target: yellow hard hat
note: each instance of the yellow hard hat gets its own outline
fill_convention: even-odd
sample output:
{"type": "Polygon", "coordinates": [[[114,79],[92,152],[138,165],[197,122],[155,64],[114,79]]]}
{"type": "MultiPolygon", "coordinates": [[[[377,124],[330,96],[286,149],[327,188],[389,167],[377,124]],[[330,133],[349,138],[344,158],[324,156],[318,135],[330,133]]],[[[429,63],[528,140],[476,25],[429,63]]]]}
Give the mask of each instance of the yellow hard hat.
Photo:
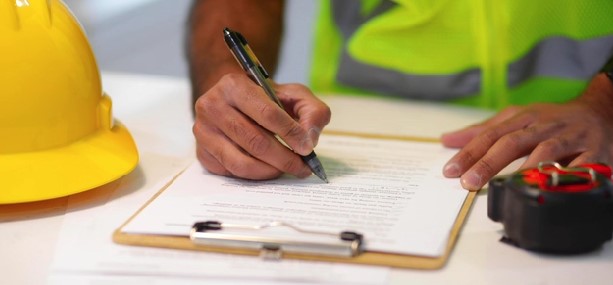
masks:
{"type": "Polygon", "coordinates": [[[60,0],[13,0],[0,2],[0,204],[34,201],[64,196],[94,188],[117,179],[133,170],[138,162],[138,152],[128,129],[112,118],[110,98],[102,93],[100,75],[89,43],[79,24],[65,5],[60,0]]]}

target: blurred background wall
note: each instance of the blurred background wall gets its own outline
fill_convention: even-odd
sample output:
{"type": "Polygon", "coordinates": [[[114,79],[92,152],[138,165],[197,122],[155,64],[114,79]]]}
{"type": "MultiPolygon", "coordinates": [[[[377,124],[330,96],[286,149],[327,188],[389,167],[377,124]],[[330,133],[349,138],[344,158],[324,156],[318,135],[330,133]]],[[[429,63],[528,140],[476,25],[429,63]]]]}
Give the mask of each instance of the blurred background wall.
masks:
{"type": "MultiPolygon", "coordinates": [[[[106,71],[162,75],[188,78],[188,70],[184,50],[187,16],[192,0],[64,0],[84,27],[97,58],[100,69],[106,71]]],[[[279,82],[294,82],[307,83],[310,62],[311,38],[315,16],[316,1],[306,0],[286,0],[286,8],[285,19],[286,27],[281,54],[280,63],[275,80],[279,82]]]]}

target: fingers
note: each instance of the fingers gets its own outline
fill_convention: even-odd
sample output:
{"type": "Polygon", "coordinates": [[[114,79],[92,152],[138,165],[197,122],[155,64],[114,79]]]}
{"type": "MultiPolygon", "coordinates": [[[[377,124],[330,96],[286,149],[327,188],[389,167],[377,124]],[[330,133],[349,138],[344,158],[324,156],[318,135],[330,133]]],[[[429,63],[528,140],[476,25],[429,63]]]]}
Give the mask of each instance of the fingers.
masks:
{"type": "MultiPolygon", "coordinates": [[[[196,124],[194,130],[197,140],[198,146],[205,149],[207,153],[217,161],[228,172],[235,176],[252,179],[267,179],[275,177],[284,172],[300,177],[310,176],[310,170],[297,155],[277,141],[273,135],[233,108],[226,108],[224,115],[216,118],[216,126],[218,131],[209,130],[209,134],[205,133],[207,129],[196,124]]],[[[204,159],[200,160],[215,173],[222,173],[214,163],[206,164],[211,159],[201,154],[204,159]]],[[[209,101],[206,108],[223,109],[224,107],[214,105],[214,103],[209,101]]]]}
{"type": "MultiPolygon", "coordinates": [[[[222,80],[233,81],[225,84],[230,84],[234,86],[245,86],[245,88],[235,89],[234,92],[238,94],[244,94],[241,96],[232,96],[231,104],[261,126],[272,133],[279,135],[296,153],[303,155],[307,155],[314,149],[314,141],[310,138],[314,135],[309,132],[310,128],[305,129],[301,124],[303,122],[308,128],[312,124],[311,119],[304,113],[296,113],[296,118],[293,117],[280,107],[266,95],[262,89],[258,87],[246,77],[241,77],[237,76],[231,77],[227,76],[222,80]],[[296,119],[302,120],[298,123],[296,119]],[[250,82],[243,82],[246,80],[250,82]]],[[[308,107],[303,107],[317,115],[319,109],[328,108],[305,88],[305,89],[295,95],[297,102],[290,102],[291,105],[300,104],[308,107]]]]}
{"type": "MultiPolygon", "coordinates": [[[[523,156],[527,152],[538,142],[533,139],[525,139],[528,137],[522,137],[521,130],[503,137],[499,140],[480,157],[476,156],[472,149],[468,149],[464,152],[460,153],[458,157],[455,158],[449,163],[456,166],[461,173],[463,169],[466,169],[461,176],[461,180],[462,187],[468,190],[478,190],[492,177],[509,164],[519,157],[523,156]]],[[[481,149],[477,149],[475,153],[481,153],[481,149]]]]}
{"type": "Polygon", "coordinates": [[[490,127],[486,128],[473,139],[460,151],[450,159],[443,169],[443,174],[447,177],[461,177],[462,186],[466,189],[471,190],[478,190],[492,177],[514,160],[524,155],[528,152],[541,140],[541,136],[546,136],[548,131],[554,127],[540,126],[533,126],[527,127],[535,119],[529,112],[515,117],[504,122],[504,124],[497,124],[490,127]]]}
{"type": "Polygon", "coordinates": [[[280,175],[282,172],[270,165],[255,159],[243,151],[235,144],[222,134],[213,134],[209,131],[204,131],[201,125],[196,124],[193,129],[197,144],[197,157],[201,164],[210,172],[214,174],[228,176],[233,176],[257,180],[274,178],[280,175]]]}
{"type": "MultiPolygon", "coordinates": [[[[198,127],[194,127],[194,132],[197,139],[198,146],[197,151],[198,158],[201,163],[209,172],[220,175],[233,176],[257,180],[275,178],[285,172],[301,177],[306,177],[310,175],[310,171],[297,155],[290,153],[285,156],[279,157],[273,156],[262,159],[253,156],[246,150],[237,143],[233,142],[230,138],[222,134],[212,135],[205,135],[198,127]]],[[[282,151],[290,151],[281,145],[282,151]]]]}
{"type": "MultiPolygon", "coordinates": [[[[483,156],[476,161],[461,177],[462,186],[466,189],[473,190],[477,190],[484,186],[493,176],[497,174],[508,165],[518,158],[523,157],[538,146],[542,144],[541,142],[558,130],[555,122],[548,124],[542,124],[530,126],[507,134],[503,136],[492,145],[483,156]]],[[[563,156],[563,151],[560,151],[555,154],[559,157],[563,156]]],[[[545,154],[550,157],[553,153],[545,154]]]]}
{"type": "Polygon", "coordinates": [[[576,156],[581,151],[582,147],[580,143],[576,139],[576,135],[572,133],[567,133],[563,136],[557,136],[545,139],[537,145],[528,158],[519,168],[523,168],[536,167],[540,161],[561,161],[567,159],[572,156],[576,156]]]}
{"type": "Polygon", "coordinates": [[[463,173],[478,160],[485,155],[488,150],[502,137],[512,132],[522,129],[530,124],[533,120],[532,116],[522,115],[509,120],[502,124],[498,124],[490,126],[482,125],[471,127],[465,129],[466,136],[472,137],[465,147],[453,157],[450,160],[445,167],[445,176],[450,177],[456,177],[463,173]]]}
{"type": "Polygon", "coordinates": [[[320,135],[324,127],[330,122],[331,116],[330,108],[322,101],[318,98],[306,87],[300,84],[286,84],[279,87],[277,94],[287,110],[292,117],[296,118],[304,130],[307,130],[307,134],[313,143],[314,146],[316,146],[320,135]]]}
{"type": "Polygon", "coordinates": [[[576,166],[581,164],[596,163],[603,163],[609,165],[613,162],[611,159],[611,156],[602,155],[595,151],[588,151],[583,153],[582,153],[573,160],[569,165],[571,167],[576,166]]]}
{"type": "Polygon", "coordinates": [[[209,172],[213,174],[225,176],[233,176],[233,174],[229,171],[214,157],[203,147],[198,147],[196,150],[196,154],[199,161],[204,168],[209,172]]]}
{"type": "Polygon", "coordinates": [[[446,147],[453,148],[460,148],[465,146],[469,142],[482,132],[489,127],[503,122],[509,119],[515,115],[522,110],[521,107],[515,106],[511,106],[506,108],[499,113],[492,117],[478,124],[467,127],[459,130],[446,133],[441,136],[441,140],[442,144],[446,147]]]}
{"type": "Polygon", "coordinates": [[[487,181],[516,159],[531,154],[521,168],[536,167],[540,161],[571,161],[571,166],[583,163],[613,160],[612,138],[609,134],[608,126],[604,126],[596,123],[595,115],[581,105],[573,104],[541,104],[528,107],[505,120],[498,120],[506,116],[496,116],[494,120],[487,121],[482,125],[470,127],[452,134],[455,140],[447,145],[460,145],[462,140],[466,144],[444,167],[443,174],[448,177],[461,177],[461,182],[463,187],[470,190],[480,189],[487,181]]]}
{"type": "Polygon", "coordinates": [[[441,137],[441,142],[445,147],[454,148],[459,148],[463,147],[467,144],[479,134],[483,132],[487,127],[485,124],[480,124],[476,125],[470,126],[463,129],[448,133],[443,134],[441,137]]]}
{"type": "Polygon", "coordinates": [[[607,163],[611,160],[612,154],[611,137],[605,134],[609,133],[603,128],[595,126],[589,121],[582,124],[577,123],[578,120],[568,121],[558,120],[555,124],[556,132],[546,137],[537,145],[521,168],[536,167],[540,161],[555,161],[563,163],[570,162],[569,166],[585,163],[589,163],[600,162],[607,163]]]}
{"type": "Polygon", "coordinates": [[[302,128],[299,123],[271,100],[260,87],[254,84],[247,76],[237,74],[227,75],[196,102],[196,120],[194,124],[193,131],[197,141],[197,153],[199,161],[210,172],[215,174],[241,177],[251,179],[268,179],[276,177],[284,173],[289,173],[299,177],[309,176],[311,172],[307,165],[303,163],[300,157],[281,143],[275,138],[274,133],[283,136],[291,147],[302,147],[302,151],[307,150],[312,151],[313,145],[311,138],[311,132],[302,128]]]}

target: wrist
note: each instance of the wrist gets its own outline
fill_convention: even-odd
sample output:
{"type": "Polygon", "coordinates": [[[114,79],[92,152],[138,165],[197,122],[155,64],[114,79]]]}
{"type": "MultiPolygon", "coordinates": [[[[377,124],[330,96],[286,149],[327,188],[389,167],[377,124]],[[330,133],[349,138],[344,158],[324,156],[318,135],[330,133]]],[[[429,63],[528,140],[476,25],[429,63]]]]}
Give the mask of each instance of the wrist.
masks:
{"type": "Polygon", "coordinates": [[[591,80],[586,89],[575,101],[584,104],[608,122],[613,124],[613,113],[609,110],[613,109],[613,80],[611,79],[611,75],[602,72],[598,74],[591,80]]]}

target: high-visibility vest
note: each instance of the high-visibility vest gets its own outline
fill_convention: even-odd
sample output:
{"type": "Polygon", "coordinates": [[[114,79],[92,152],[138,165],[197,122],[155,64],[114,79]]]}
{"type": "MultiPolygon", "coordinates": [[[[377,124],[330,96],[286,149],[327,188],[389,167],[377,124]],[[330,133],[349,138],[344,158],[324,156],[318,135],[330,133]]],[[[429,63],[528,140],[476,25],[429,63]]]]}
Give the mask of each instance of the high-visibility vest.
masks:
{"type": "Polygon", "coordinates": [[[613,54],[613,0],[362,0],[322,0],[317,24],[310,84],[314,91],[330,93],[384,94],[409,98],[444,101],[496,109],[509,105],[523,105],[535,102],[563,102],[579,95],[590,78],[594,76],[613,54]]]}

